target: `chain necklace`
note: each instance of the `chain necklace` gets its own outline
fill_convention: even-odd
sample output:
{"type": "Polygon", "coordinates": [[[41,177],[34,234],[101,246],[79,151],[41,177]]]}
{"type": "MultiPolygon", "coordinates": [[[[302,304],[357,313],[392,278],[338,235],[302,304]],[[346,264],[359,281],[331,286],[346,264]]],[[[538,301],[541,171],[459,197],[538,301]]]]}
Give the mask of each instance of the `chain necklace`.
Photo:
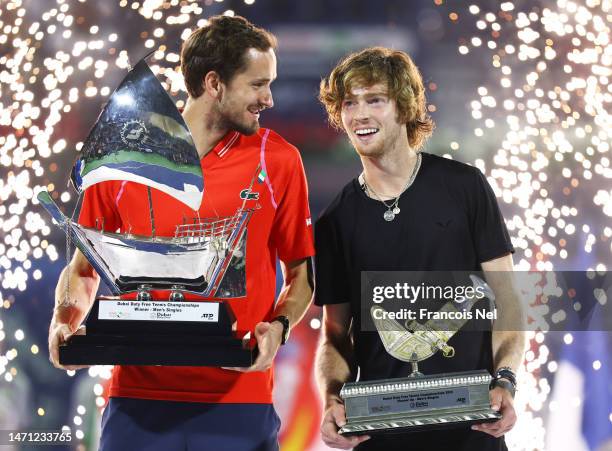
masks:
{"type": "Polygon", "coordinates": [[[410,177],[406,184],[402,190],[395,199],[395,200],[388,204],[366,183],[365,175],[363,176],[364,186],[367,192],[371,192],[377,200],[383,203],[383,205],[388,209],[383,213],[383,218],[388,222],[393,221],[395,218],[401,211],[398,205],[401,195],[412,185],[420,167],[422,158],[420,151],[417,155],[417,159],[414,167],[410,177]]]}
{"type": "Polygon", "coordinates": [[[66,288],[64,298],[62,302],[62,306],[66,307],[70,306],[71,302],[70,297],[70,274],[71,252],[71,242],[70,223],[71,219],[67,219],[65,223],[64,223],[66,239],[66,288]]]}

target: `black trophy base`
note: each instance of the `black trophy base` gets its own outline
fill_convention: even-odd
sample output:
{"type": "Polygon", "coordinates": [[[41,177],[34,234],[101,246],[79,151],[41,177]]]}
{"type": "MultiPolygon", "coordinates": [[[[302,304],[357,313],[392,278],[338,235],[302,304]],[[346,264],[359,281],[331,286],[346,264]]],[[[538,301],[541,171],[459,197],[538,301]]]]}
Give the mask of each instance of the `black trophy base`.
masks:
{"type": "Polygon", "coordinates": [[[244,346],[242,340],[228,337],[188,337],[188,341],[183,337],[152,337],[98,336],[76,335],[71,338],[68,343],[60,346],[59,353],[59,360],[62,365],[148,365],[181,366],[247,367],[252,365],[256,356],[256,348],[251,348],[244,346]]]}
{"type": "MultiPolygon", "coordinates": [[[[257,349],[253,341],[243,340],[235,336],[233,331],[234,317],[228,305],[223,302],[206,302],[219,304],[217,320],[204,322],[194,317],[194,321],[156,320],[137,320],[124,318],[100,319],[100,304],[107,302],[114,302],[105,306],[115,310],[115,317],[121,316],[116,308],[117,302],[122,302],[134,309],[181,309],[184,302],[155,301],[145,304],[141,301],[101,298],[95,300],[85,322],[86,335],[74,335],[59,348],[59,360],[62,365],[151,365],[176,366],[247,367],[252,365],[257,355],[257,349]]],[[[146,314],[156,317],[152,311],[146,314]]]]}

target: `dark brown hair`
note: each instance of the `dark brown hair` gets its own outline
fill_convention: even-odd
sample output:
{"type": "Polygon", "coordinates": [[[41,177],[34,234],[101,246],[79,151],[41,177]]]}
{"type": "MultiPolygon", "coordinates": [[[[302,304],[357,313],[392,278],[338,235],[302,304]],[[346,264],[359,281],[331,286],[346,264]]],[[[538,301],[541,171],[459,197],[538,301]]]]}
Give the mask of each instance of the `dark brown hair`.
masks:
{"type": "Polygon", "coordinates": [[[224,83],[228,83],[236,73],[240,72],[245,66],[245,56],[248,49],[254,48],[263,52],[276,47],[276,38],[270,32],[255,26],[243,17],[237,16],[233,17],[219,15],[208,18],[208,24],[194,31],[184,43],[181,52],[181,69],[189,96],[196,98],[203,94],[203,79],[208,72],[215,71],[224,83]]]}
{"type": "Polygon", "coordinates": [[[406,124],[409,144],[413,149],[419,149],[431,134],[435,126],[433,121],[427,113],[426,107],[425,90],[420,72],[410,57],[404,52],[381,47],[372,47],[346,56],[332,71],[330,75],[321,81],[319,99],[326,109],[330,123],[338,129],[342,129],[341,114],[342,103],[347,93],[356,85],[369,86],[379,83],[387,84],[389,98],[395,100],[398,113],[398,122],[406,124]]]}

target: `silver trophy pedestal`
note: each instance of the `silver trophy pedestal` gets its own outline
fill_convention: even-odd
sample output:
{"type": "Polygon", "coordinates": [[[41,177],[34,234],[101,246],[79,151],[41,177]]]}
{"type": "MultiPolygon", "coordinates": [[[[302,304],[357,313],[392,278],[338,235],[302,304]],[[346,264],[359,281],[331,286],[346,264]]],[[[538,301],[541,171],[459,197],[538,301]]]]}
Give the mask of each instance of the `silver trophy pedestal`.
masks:
{"type": "Polygon", "coordinates": [[[340,395],[344,402],[347,422],[338,432],[343,435],[371,435],[396,432],[413,432],[441,428],[466,427],[475,423],[495,422],[501,418],[501,413],[490,408],[489,387],[492,377],[486,370],[440,374],[433,376],[413,375],[402,378],[346,383],[341,390],[340,395]]]}

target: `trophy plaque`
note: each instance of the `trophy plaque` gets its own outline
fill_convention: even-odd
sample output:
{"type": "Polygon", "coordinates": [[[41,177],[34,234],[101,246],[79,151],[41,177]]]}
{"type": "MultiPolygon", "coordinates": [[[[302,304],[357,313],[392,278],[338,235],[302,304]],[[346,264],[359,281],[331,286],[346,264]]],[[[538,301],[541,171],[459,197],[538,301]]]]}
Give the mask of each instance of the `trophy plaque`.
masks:
{"type": "MultiPolygon", "coordinates": [[[[479,370],[431,375],[423,375],[418,369],[418,363],[439,351],[446,357],[453,357],[456,351],[446,343],[468,320],[462,319],[430,320],[424,324],[408,319],[405,327],[394,319],[389,319],[383,307],[376,305],[369,310],[385,349],[393,357],[411,364],[412,371],[408,377],[345,383],[339,394],[344,401],[347,423],[338,430],[341,435],[371,435],[396,432],[412,432],[434,429],[464,427],[476,423],[494,422],[501,418],[501,414],[490,407],[489,389],[492,378],[487,370],[479,370]]],[[[469,311],[480,298],[473,296],[460,303],[446,303],[441,310],[461,312],[469,311]]],[[[488,299],[490,309],[494,306],[494,294],[485,282],[476,276],[470,275],[475,291],[479,288],[488,299]]]]}
{"type": "MultiPolygon", "coordinates": [[[[109,99],[83,145],[82,154],[73,167],[72,181],[79,194],[97,183],[113,180],[134,182],[147,186],[148,202],[143,200],[142,211],[150,216],[151,236],[144,236],[104,229],[104,218],[98,218],[95,228],[85,227],[63,214],[47,191],[41,191],[36,197],[66,235],[68,260],[71,242],[76,245],[96,271],[114,296],[96,298],[85,321],[86,335],[74,335],[59,348],[60,363],[68,365],[123,364],[136,365],[251,366],[257,351],[249,335],[237,336],[238,325],[229,305],[222,299],[246,297],[245,265],[247,225],[255,209],[246,207],[247,198],[232,216],[190,220],[176,225],[174,236],[158,236],[155,232],[155,215],[151,199],[151,188],[163,191],[197,212],[204,193],[204,181],[198,154],[187,126],[173,102],[143,58],[127,75],[109,99]],[[184,300],[188,292],[206,300],[184,300]]],[[[260,170],[258,166],[254,171],[251,188],[260,170]]]]}
{"type": "Polygon", "coordinates": [[[408,432],[441,428],[447,428],[496,421],[502,417],[499,413],[491,408],[489,398],[489,385],[492,379],[486,370],[479,371],[441,374],[434,376],[417,376],[402,378],[350,383],[345,384],[340,393],[345,405],[347,423],[338,432],[343,435],[370,435],[387,432],[408,432]]]}

